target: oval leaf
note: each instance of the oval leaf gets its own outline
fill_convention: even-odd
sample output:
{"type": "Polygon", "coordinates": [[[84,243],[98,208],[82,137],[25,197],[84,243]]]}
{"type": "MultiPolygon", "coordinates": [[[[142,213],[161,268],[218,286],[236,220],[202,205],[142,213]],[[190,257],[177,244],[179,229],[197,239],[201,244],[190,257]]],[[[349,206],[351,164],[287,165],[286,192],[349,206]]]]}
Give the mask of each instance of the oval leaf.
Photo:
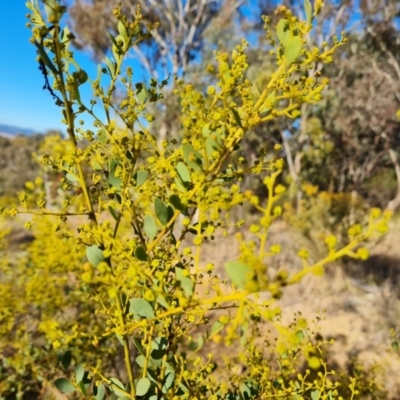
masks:
{"type": "Polygon", "coordinates": [[[187,182],[191,182],[191,178],[190,173],[187,167],[184,163],[180,162],[178,162],[176,166],[176,169],[182,181],[186,183],[187,182]]]}
{"type": "Polygon", "coordinates": [[[145,249],[141,246],[140,246],[136,248],[135,253],[135,257],[140,260],[143,261],[147,261],[148,257],[145,249]]]}
{"type": "Polygon", "coordinates": [[[182,145],[182,149],[185,160],[190,167],[197,172],[201,173],[202,171],[202,159],[200,153],[194,149],[191,145],[187,144],[183,144],[185,145],[182,145]]]}
{"type": "Polygon", "coordinates": [[[156,236],[157,232],[157,227],[156,223],[154,219],[151,215],[146,215],[144,219],[144,225],[143,223],[144,230],[147,236],[151,239],[152,239],[156,236]]]}
{"type": "Polygon", "coordinates": [[[155,317],[153,309],[151,305],[145,300],[141,298],[134,298],[130,299],[130,305],[129,312],[134,315],[139,317],[143,317],[147,319],[152,319],[155,317]]]}
{"type": "Polygon", "coordinates": [[[288,66],[292,63],[297,59],[301,52],[302,48],[302,39],[297,36],[295,37],[290,38],[285,46],[285,55],[288,66]]]}
{"type": "Polygon", "coordinates": [[[70,393],[76,390],[74,385],[73,385],[71,381],[65,378],[58,378],[54,383],[57,389],[63,393],[70,393]]]}
{"type": "Polygon", "coordinates": [[[149,174],[146,170],[139,170],[135,173],[134,178],[136,182],[136,187],[139,187],[143,185],[147,179],[149,174]]]}
{"type": "Polygon", "coordinates": [[[318,400],[320,397],[320,391],[317,389],[311,392],[311,399],[314,400],[318,400]]]}
{"type": "Polygon", "coordinates": [[[112,388],[113,392],[120,396],[124,396],[126,393],[126,389],[122,382],[121,382],[116,378],[110,378],[110,381],[113,383],[112,388]]]}
{"type": "Polygon", "coordinates": [[[307,23],[310,24],[311,24],[312,20],[312,6],[310,0],[304,0],[304,9],[307,23]]]}
{"type": "Polygon", "coordinates": [[[136,83],[137,93],[137,97],[140,103],[142,104],[147,100],[148,96],[148,92],[146,86],[142,83],[138,83],[137,85],[136,83]]]}
{"type": "Polygon", "coordinates": [[[86,248],[86,256],[88,260],[92,265],[96,267],[100,262],[104,261],[104,257],[103,252],[97,245],[93,245],[86,248]]]}
{"type": "Polygon", "coordinates": [[[96,400],[103,400],[103,399],[105,396],[105,388],[103,384],[101,383],[100,385],[96,387],[97,391],[95,396],[96,400]]]}
{"type": "Polygon", "coordinates": [[[177,279],[179,282],[187,297],[191,297],[193,294],[193,287],[194,287],[192,279],[188,276],[185,276],[183,271],[185,271],[183,269],[176,267],[175,270],[176,275],[177,279]]]}
{"type": "Polygon", "coordinates": [[[161,199],[156,198],[154,204],[154,208],[158,219],[161,223],[163,226],[167,225],[169,219],[168,210],[166,204],[160,200],[161,199]]]}
{"type": "Polygon", "coordinates": [[[230,261],[225,264],[225,268],[227,273],[229,277],[235,285],[239,288],[244,289],[247,281],[249,280],[249,276],[252,272],[251,268],[247,266],[247,265],[240,261],[230,261]]]}
{"type": "Polygon", "coordinates": [[[147,378],[141,378],[138,382],[136,388],[136,394],[139,396],[143,396],[147,394],[150,388],[151,384],[150,380],[147,378]]]}
{"type": "Polygon", "coordinates": [[[67,370],[70,365],[72,358],[72,354],[70,350],[67,350],[62,357],[61,363],[64,369],[67,370]]]}
{"type": "Polygon", "coordinates": [[[171,372],[169,372],[165,379],[164,385],[163,386],[162,391],[164,394],[168,393],[169,390],[172,386],[175,378],[175,374],[172,370],[171,372]]]}
{"type": "Polygon", "coordinates": [[[84,376],[84,372],[85,372],[82,364],[78,364],[75,368],[75,378],[77,383],[80,383],[82,380],[84,376]]]}
{"type": "Polygon", "coordinates": [[[292,34],[290,30],[289,23],[287,19],[280,19],[278,23],[276,28],[276,32],[279,40],[282,45],[286,46],[290,38],[292,38],[292,34]]]}

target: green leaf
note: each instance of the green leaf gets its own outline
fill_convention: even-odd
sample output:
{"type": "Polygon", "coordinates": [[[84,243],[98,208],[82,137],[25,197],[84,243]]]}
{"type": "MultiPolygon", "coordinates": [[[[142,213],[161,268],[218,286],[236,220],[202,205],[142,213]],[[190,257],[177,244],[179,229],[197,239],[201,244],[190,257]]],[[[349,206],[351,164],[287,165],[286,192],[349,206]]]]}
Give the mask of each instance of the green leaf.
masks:
{"type": "Polygon", "coordinates": [[[114,64],[107,56],[105,59],[105,62],[107,66],[111,76],[114,77],[115,72],[116,64],[114,64]]]}
{"type": "Polygon", "coordinates": [[[70,393],[75,391],[76,389],[72,382],[69,380],[65,378],[58,378],[54,383],[56,387],[60,392],[65,393],[70,393]]]}
{"type": "Polygon", "coordinates": [[[148,97],[148,92],[146,86],[142,83],[138,83],[137,85],[136,83],[137,93],[137,97],[139,101],[141,104],[145,103],[148,97]]]}
{"type": "Polygon", "coordinates": [[[65,177],[71,182],[79,182],[79,181],[78,177],[74,174],[70,173],[67,173],[65,177]]]}
{"type": "Polygon", "coordinates": [[[175,266],[175,271],[177,279],[180,283],[183,290],[184,290],[185,294],[187,297],[191,297],[193,294],[193,283],[190,277],[184,275],[184,270],[180,268],[176,267],[175,266]]]}
{"type": "Polygon", "coordinates": [[[128,36],[126,28],[124,23],[120,20],[118,23],[117,28],[120,35],[124,37],[125,40],[129,39],[128,38],[128,36]]]}
{"type": "Polygon", "coordinates": [[[61,362],[62,365],[65,370],[69,368],[72,359],[72,355],[71,350],[67,350],[62,357],[61,362]]]}
{"type": "Polygon", "coordinates": [[[185,185],[184,186],[182,179],[181,181],[180,177],[176,176],[174,179],[175,183],[177,186],[179,191],[184,193],[187,192],[185,185]]]}
{"type": "Polygon", "coordinates": [[[155,318],[154,312],[152,306],[145,300],[141,298],[134,298],[130,299],[130,307],[129,312],[134,315],[136,319],[140,319],[136,317],[143,317],[147,319],[151,319],[155,318]]]}
{"type": "Polygon", "coordinates": [[[169,389],[171,389],[172,386],[175,378],[175,373],[172,371],[171,371],[166,375],[164,384],[162,390],[162,391],[164,394],[168,393],[169,389]]]}
{"type": "Polygon", "coordinates": [[[54,75],[56,75],[58,74],[56,69],[49,57],[47,53],[44,49],[43,46],[35,41],[35,44],[39,52],[40,57],[42,61],[45,65],[47,67],[51,70],[54,75]]]}
{"type": "Polygon", "coordinates": [[[110,161],[109,173],[108,180],[109,184],[113,187],[115,187],[119,192],[121,189],[121,185],[122,181],[121,177],[117,177],[115,176],[115,172],[119,164],[119,161],[114,158],[113,157],[110,161]]]}
{"type": "Polygon", "coordinates": [[[78,364],[75,368],[75,378],[77,383],[81,382],[84,376],[84,374],[85,372],[82,364],[78,364]]]}
{"type": "Polygon", "coordinates": [[[300,330],[296,332],[296,337],[298,338],[299,342],[302,342],[304,339],[304,334],[302,330],[300,330]]]}
{"type": "Polygon", "coordinates": [[[217,321],[213,323],[211,330],[211,334],[213,334],[221,330],[224,326],[225,325],[220,322],[221,321],[217,321]]]}
{"type": "Polygon", "coordinates": [[[135,251],[135,257],[141,261],[147,261],[148,257],[146,251],[143,246],[138,246],[135,251]]]}
{"type": "Polygon", "coordinates": [[[154,208],[158,219],[163,226],[167,225],[169,218],[168,212],[167,205],[159,199],[157,197],[154,202],[154,208]]]}
{"type": "Polygon", "coordinates": [[[157,337],[152,341],[151,346],[152,349],[151,354],[152,363],[160,367],[161,365],[161,360],[165,355],[167,352],[168,342],[165,338],[159,337],[157,337]]]}
{"type": "Polygon", "coordinates": [[[206,138],[210,136],[211,131],[208,124],[207,124],[203,126],[202,130],[202,134],[204,138],[206,138]]]}
{"type": "Polygon", "coordinates": [[[112,388],[112,389],[114,393],[120,396],[125,396],[126,394],[126,389],[124,385],[116,378],[110,378],[110,381],[113,383],[112,388]]]}
{"type": "Polygon", "coordinates": [[[80,382],[79,383],[79,387],[81,391],[81,392],[85,397],[87,396],[87,392],[85,383],[82,381],[80,382]]]}
{"type": "Polygon", "coordinates": [[[259,111],[263,112],[261,113],[269,111],[273,106],[275,102],[275,93],[273,92],[269,94],[265,100],[264,105],[263,103],[263,108],[259,111]]]}
{"type": "Polygon", "coordinates": [[[142,378],[137,382],[136,389],[136,395],[141,396],[143,396],[147,394],[151,386],[151,383],[149,379],[147,378],[142,378]]]}
{"type": "Polygon", "coordinates": [[[115,220],[117,221],[118,219],[118,217],[114,209],[110,206],[108,208],[110,213],[115,220]]]}
{"type": "Polygon", "coordinates": [[[175,209],[176,209],[183,212],[184,215],[187,215],[187,207],[182,203],[181,199],[178,195],[174,194],[169,197],[169,201],[175,209]]]}
{"type": "Polygon", "coordinates": [[[136,182],[136,187],[139,187],[143,185],[147,179],[149,174],[146,170],[139,170],[135,173],[134,178],[136,182]]]}
{"type": "Polygon", "coordinates": [[[74,71],[72,74],[72,75],[74,78],[74,80],[78,86],[84,84],[88,80],[88,76],[85,70],[79,69],[78,71],[74,71]]]}
{"type": "Polygon", "coordinates": [[[154,219],[151,215],[146,215],[144,219],[144,225],[143,223],[144,230],[146,234],[151,240],[156,236],[157,232],[157,227],[156,223],[154,219]]]}
{"type": "Polygon", "coordinates": [[[117,338],[117,339],[122,346],[124,346],[124,342],[123,338],[120,334],[116,333],[115,334],[117,338]]]}
{"type": "Polygon", "coordinates": [[[248,281],[252,274],[252,269],[242,262],[240,261],[230,261],[225,264],[225,268],[228,275],[232,282],[240,289],[244,289],[248,281]]]}
{"type": "Polygon", "coordinates": [[[168,345],[168,341],[166,338],[162,337],[157,337],[152,341],[151,346],[151,348],[154,349],[159,350],[163,350],[167,349],[168,345]]]}
{"type": "Polygon", "coordinates": [[[208,137],[205,142],[206,146],[206,150],[207,154],[208,157],[212,157],[214,153],[215,152],[219,152],[221,149],[220,145],[213,139],[210,137],[208,137]]]}
{"type": "Polygon", "coordinates": [[[394,350],[398,351],[396,350],[399,350],[399,345],[397,341],[393,341],[391,344],[391,346],[394,350]]]}
{"type": "Polygon", "coordinates": [[[185,160],[190,167],[197,172],[201,173],[202,171],[202,159],[200,153],[194,149],[191,145],[187,144],[182,144],[182,149],[185,160]]]}
{"type": "Polygon", "coordinates": [[[240,116],[237,110],[232,107],[230,107],[231,110],[233,114],[235,120],[238,126],[242,128],[243,130],[243,127],[240,116]]]}
{"type": "Polygon", "coordinates": [[[287,44],[289,40],[293,36],[291,31],[290,30],[289,22],[285,19],[281,19],[278,23],[276,28],[276,32],[279,40],[282,45],[286,47],[287,44]]]}
{"type": "Polygon", "coordinates": [[[190,173],[187,167],[184,163],[180,162],[178,162],[176,166],[176,169],[181,179],[184,183],[189,182],[191,182],[191,178],[190,173]]]}
{"type": "Polygon", "coordinates": [[[88,260],[92,265],[96,267],[100,262],[104,261],[105,258],[102,250],[96,245],[91,245],[93,246],[88,246],[86,249],[86,256],[88,260]]]}
{"type": "Polygon", "coordinates": [[[146,359],[143,355],[138,355],[140,356],[137,356],[135,360],[138,365],[139,365],[142,369],[145,363],[146,359]]]}
{"type": "Polygon", "coordinates": [[[290,38],[285,46],[285,55],[288,66],[289,65],[295,61],[301,53],[302,47],[302,40],[299,36],[295,36],[295,37],[290,38]]]}
{"type": "Polygon", "coordinates": [[[304,9],[307,23],[310,24],[312,23],[312,5],[310,1],[311,0],[304,0],[304,9]]]}
{"type": "Polygon", "coordinates": [[[165,299],[165,297],[161,295],[160,294],[157,298],[157,303],[158,303],[163,307],[166,309],[169,309],[169,306],[165,299]]]}
{"type": "Polygon", "coordinates": [[[100,385],[96,387],[97,389],[95,396],[96,400],[103,400],[105,396],[105,388],[103,384],[101,383],[100,385]]]}
{"type": "Polygon", "coordinates": [[[317,389],[311,392],[311,399],[314,400],[319,400],[320,396],[320,391],[317,389]]]}

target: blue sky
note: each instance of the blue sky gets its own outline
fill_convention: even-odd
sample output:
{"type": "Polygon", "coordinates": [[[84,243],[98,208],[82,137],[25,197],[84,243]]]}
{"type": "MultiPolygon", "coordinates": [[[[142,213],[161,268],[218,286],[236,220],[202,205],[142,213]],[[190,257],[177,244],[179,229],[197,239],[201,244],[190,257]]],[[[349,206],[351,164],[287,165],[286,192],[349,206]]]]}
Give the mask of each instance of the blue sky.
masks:
{"type": "MultiPolygon", "coordinates": [[[[25,25],[27,21],[25,16],[28,12],[25,6],[25,0],[3,1],[2,8],[2,15],[6,16],[0,25],[0,47],[2,55],[2,61],[0,65],[0,123],[33,129],[39,132],[44,132],[51,129],[59,129],[64,131],[64,126],[60,123],[61,117],[60,108],[56,107],[49,93],[42,89],[44,82],[36,61],[36,49],[29,41],[30,31],[25,25]]],[[[95,67],[87,55],[80,54],[78,59],[84,69],[93,75],[95,67]]]]}
{"type": "MultiPolygon", "coordinates": [[[[48,92],[43,90],[44,81],[36,61],[36,48],[29,42],[30,30],[25,26],[27,22],[26,15],[29,11],[25,5],[25,0],[3,1],[2,8],[2,14],[8,17],[2,19],[0,26],[0,47],[2,55],[2,61],[0,65],[0,124],[14,125],[18,127],[32,129],[38,132],[45,132],[52,129],[60,130],[65,132],[65,126],[61,122],[61,108],[55,106],[52,98],[48,92]]],[[[81,67],[92,77],[97,76],[97,66],[91,59],[89,54],[82,52],[75,51],[75,57],[81,67]]],[[[80,87],[81,97],[85,100],[90,100],[90,83],[80,87]]]]}
{"type": "MultiPolygon", "coordinates": [[[[62,116],[60,107],[55,106],[54,101],[48,91],[43,90],[44,80],[36,60],[36,47],[29,42],[31,35],[30,30],[25,26],[27,22],[26,15],[29,11],[25,6],[25,0],[6,1],[2,6],[3,15],[7,15],[0,25],[0,48],[3,56],[0,65],[0,124],[13,125],[18,127],[32,129],[43,134],[50,129],[59,130],[65,133],[65,125],[61,123],[62,116]]],[[[74,52],[76,61],[94,80],[97,75],[97,63],[93,62],[88,53],[75,50],[71,47],[74,52]]],[[[91,86],[89,82],[80,87],[81,97],[84,103],[88,104],[91,97],[91,86]]],[[[90,118],[81,118],[89,122],[90,118]]]]}
{"type": "MultiPolygon", "coordinates": [[[[0,124],[6,124],[35,130],[39,132],[45,132],[51,129],[65,131],[64,126],[61,122],[61,108],[55,106],[54,101],[47,91],[42,90],[44,81],[36,61],[36,48],[29,42],[30,30],[24,26],[27,22],[26,15],[29,11],[25,6],[25,0],[3,1],[2,8],[2,14],[8,18],[3,18],[0,27],[0,47],[2,55],[2,61],[0,65],[0,124]]],[[[89,54],[82,52],[75,51],[75,57],[80,66],[92,77],[97,76],[97,66],[91,59],[89,54]]],[[[81,96],[87,105],[90,98],[91,89],[89,83],[80,87],[81,96]]],[[[244,8],[246,16],[249,11],[244,8]]],[[[133,68],[137,71],[141,68],[133,68]]],[[[141,78],[136,75],[136,79],[141,78]]]]}

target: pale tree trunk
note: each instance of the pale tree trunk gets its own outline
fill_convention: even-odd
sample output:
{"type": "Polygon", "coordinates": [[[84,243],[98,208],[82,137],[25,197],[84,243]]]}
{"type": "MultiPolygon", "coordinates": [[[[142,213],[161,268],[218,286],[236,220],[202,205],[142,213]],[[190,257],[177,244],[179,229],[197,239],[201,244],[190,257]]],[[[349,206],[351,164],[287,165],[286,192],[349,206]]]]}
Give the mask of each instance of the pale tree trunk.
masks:
{"type": "Polygon", "coordinates": [[[387,206],[387,209],[394,212],[395,211],[399,208],[400,204],[400,166],[398,158],[396,152],[391,148],[389,148],[388,152],[391,160],[394,166],[397,182],[397,193],[395,197],[395,198],[390,201],[387,206]]]}

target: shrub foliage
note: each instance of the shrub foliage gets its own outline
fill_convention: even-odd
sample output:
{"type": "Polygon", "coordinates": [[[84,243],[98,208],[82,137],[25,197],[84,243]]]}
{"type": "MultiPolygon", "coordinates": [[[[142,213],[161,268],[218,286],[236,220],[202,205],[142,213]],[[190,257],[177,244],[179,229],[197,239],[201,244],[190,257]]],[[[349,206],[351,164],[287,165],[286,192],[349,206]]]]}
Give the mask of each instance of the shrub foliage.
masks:
{"type": "Polygon", "coordinates": [[[176,78],[175,95],[180,99],[182,134],[160,143],[151,128],[156,116],[147,111],[151,103],[162,103],[164,81],[135,82],[133,69],[123,62],[131,47],[143,40],[149,40],[157,24],[144,26],[139,7],[132,16],[124,15],[118,5],[113,12],[118,19],[118,36],[112,36],[112,53],[93,80],[78,64],[69,48],[74,36],[60,21],[66,9],[55,0],[44,0],[44,11],[35,0],[26,3],[30,10],[29,25],[46,87],[62,111],[68,138],[47,138],[41,150],[42,173],[52,177],[56,195],[50,202],[41,179],[29,182],[19,197],[20,205],[3,209],[4,217],[32,215],[25,226],[35,232],[36,238],[19,257],[2,257],[0,290],[1,314],[1,393],[40,391],[50,379],[60,391],[81,398],[161,399],[340,398],[354,398],[358,392],[355,378],[342,379],[329,369],[324,358],[324,343],[314,338],[314,329],[299,315],[289,327],[281,322],[281,310],[273,303],[284,294],[284,286],[295,284],[308,274],[322,275],[327,264],[344,256],[366,259],[368,251],[360,246],[367,239],[386,232],[389,215],[374,208],[366,222],[350,226],[346,243],[340,248],[334,235],[325,236],[326,255],[312,264],[305,249],[298,251],[304,267],[296,272],[269,270],[271,259],[281,251],[279,245],[267,246],[269,228],[283,212],[279,202],[286,188],[277,181],[285,165],[278,155],[271,160],[262,149],[251,164],[240,153],[247,133],[260,124],[280,117],[297,118],[302,104],[319,102],[328,81],[316,66],[330,62],[335,49],[345,43],[345,36],[309,50],[306,39],[311,33],[313,19],[319,14],[321,3],[305,1],[305,21],[300,20],[285,7],[278,7],[279,23],[272,27],[267,16],[263,17],[266,38],[272,50],[264,56],[274,58],[277,68],[264,88],[256,88],[247,76],[246,41],[242,41],[231,53],[215,52],[215,62],[207,68],[214,76],[215,84],[198,92],[192,84],[176,78]],[[245,221],[231,222],[230,213],[247,203],[258,209],[259,221],[235,234],[239,254],[221,268],[203,254],[204,244],[231,234],[233,225],[242,226],[245,221]],[[260,176],[268,193],[265,201],[240,187],[244,176],[260,176]],[[94,94],[89,104],[83,103],[79,88],[90,83],[94,94]],[[93,119],[93,127],[87,128],[80,118],[85,114],[93,119]],[[124,94],[115,101],[116,89],[124,94]]]}

